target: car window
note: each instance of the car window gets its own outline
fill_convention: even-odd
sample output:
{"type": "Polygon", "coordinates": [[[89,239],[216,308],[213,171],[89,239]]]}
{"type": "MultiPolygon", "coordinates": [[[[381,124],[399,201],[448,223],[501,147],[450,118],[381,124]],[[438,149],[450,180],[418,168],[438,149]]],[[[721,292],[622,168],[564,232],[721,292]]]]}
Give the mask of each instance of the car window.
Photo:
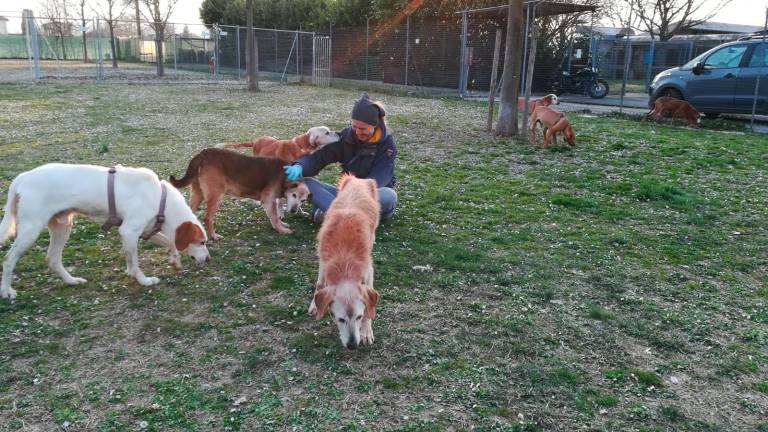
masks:
{"type": "Polygon", "coordinates": [[[750,60],[748,67],[763,67],[768,66],[768,56],[766,56],[767,52],[768,44],[759,44],[755,49],[750,60]]]}
{"type": "Polygon", "coordinates": [[[745,52],[748,46],[744,45],[731,45],[733,46],[728,46],[716,51],[707,58],[704,64],[704,66],[710,69],[727,68],[733,68],[738,67],[745,52]]]}

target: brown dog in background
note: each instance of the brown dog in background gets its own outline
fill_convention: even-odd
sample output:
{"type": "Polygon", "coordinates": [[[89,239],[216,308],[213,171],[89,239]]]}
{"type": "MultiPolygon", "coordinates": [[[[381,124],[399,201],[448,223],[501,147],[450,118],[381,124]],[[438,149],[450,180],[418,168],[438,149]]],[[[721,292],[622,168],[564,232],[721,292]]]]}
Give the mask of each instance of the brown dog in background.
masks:
{"type": "Polygon", "coordinates": [[[280,159],[285,163],[291,163],[303,155],[310,153],[326,145],[337,141],[340,139],[337,133],[324,126],[311,127],[306,133],[297,136],[289,140],[282,140],[269,136],[262,136],[252,141],[235,144],[217,144],[217,148],[233,149],[238,148],[251,148],[254,156],[265,156],[274,157],[280,159]]]}
{"type": "Polygon", "coordinates": [[[653,109],[644,116],[643,121],[652,117],[657,120],[661,119],[663,115],[668,114],[674,119],[677,118],[686,120],[687,124],[692,127],[698,127],[700,123],[700,119],[701,115],[691,104],[686,101],[670,97],[660,97],[655,100],[653,109]]]}
{"type": "Polygon", "coordinates": [[[379,294],[373,287],[374,281],[372,252],[376,229],[378,225],[380,208],[376,182],[371,179],[359,179],[346,173],[340,179],[338,185],[338,194],[329,207],[318,235],[317,248],[319,262],[318,277],[313,298],[308,311],[310,315],[316,319],[322,318],[329,309],[338,328],[341,341],[346,348],[353,349],[360,344],[372,344],[374,340],[372,326],[379,294]]]}
{"type": "Polygon", "coordinates": [[[273,228],[282,234],[291,234],[288,224],[279,219],[277,204],[278,199],[284,196],[287,200],[289,210],[293,213],[297,212],[309,195],[309,190],[303,181],[288,181],[283,170],[284,162],[276,158],[247,156],[236,152],[213,148],[209,148],[201,151],[190,161],[184,177],[180,179],[170,176],[170,183],[178,189],[192,184],[189,206],[195,212],[203,200],[206,204],[205,226],[211,239],[216,240],[223,238],[214,230],[214,218],[224,196],[227,195],[258,200],[262,203],[273,228]]]}
{"type": "MultiPolygon", "coordinates": [[[[530,99],[528,105],[530,114],[535,110],[535,108],[540,106],[547,107],[551,105],[558,105],[559,101],[557,95],[553,94],[549,94],[539,99],[530,99]]],[[[518,100],[518,111],[522,112],[525,102],[525,98],[521,97],[518,100]]]]}
{"type": "Polygon", "coordinates": [[[562,133],[570,146],[575,146],[575,134],[571,125],[564,113],[552,110],[548,107],[537,107],[532,113],[530,118],[531,136],[531,142],[535,144],[535,134],[537,123],[540,123],[544,129],[544,148],[548,148],[551,139],[554,138],[556,145],[557,141],[556,136],[558,132],[562,133]]]}

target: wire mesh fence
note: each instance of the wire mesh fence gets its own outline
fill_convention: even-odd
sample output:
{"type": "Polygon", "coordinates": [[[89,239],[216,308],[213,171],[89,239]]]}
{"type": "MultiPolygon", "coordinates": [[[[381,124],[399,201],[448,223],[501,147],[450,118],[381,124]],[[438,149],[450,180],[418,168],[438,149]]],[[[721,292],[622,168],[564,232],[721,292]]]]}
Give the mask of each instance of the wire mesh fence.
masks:
{"type": "MultiPolygon", "coordinates": [[[[351,80],[370,85],[380,84],[410,88],[454,91],[465,97],[487,97],[490,88],[500,89],[504,62],[507,20],[507,7],[458,12],[444,17],[416,17],[400,15],[385,21],[367,20],[364,26],[345,28],[329,26],[327,32],[317,33],[295,30],[255,29],[260,78],[283,82],[308,80],[325,85],[351,80]],[[494,53],[499,50],[495,82],[491,84],[494,53]],[[502,32],[501,45],[495,47],[496,31],[502,32]]],[[[137,79],[158,80],[161,67],[165,73],[162,81],[187,80],[213,81],[244,79],[245,73],[246,27],[169,23],[160,27],[155,23],[124,19],[35,17],[26,11],[20,14],[8,14],[0,19],[0,80],[51,78],[58,79],[92,79],[109,81],[137,79]]],[[[592,31],[592,27],[574,28],[573,21],[557,20],[570,14],[589,15],[586,10],[538,10],[534,7],[526,12],[521,71],[521,95],[527,83],[533,96],[555,93],[609,105],[647,107],[649,85],[660,72],[686,64],[698,55],[719,45],[740,38],[739,34],[682,36],[663,42],[645,36],[605,35],[592,31]]]]}

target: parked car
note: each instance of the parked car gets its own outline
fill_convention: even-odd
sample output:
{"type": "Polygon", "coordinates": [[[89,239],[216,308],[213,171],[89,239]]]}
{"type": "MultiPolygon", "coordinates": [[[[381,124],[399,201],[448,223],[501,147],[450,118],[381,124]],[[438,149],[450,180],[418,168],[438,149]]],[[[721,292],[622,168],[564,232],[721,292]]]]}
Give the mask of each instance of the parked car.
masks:
{"type": "Polygon", "coordinates": [[[700,55],[682,66],[666,70],[656,75],[649,88],[649,106],[652,107],[656,98],[663,96],[667,96],[685,100],[707,116],[716,116],[722,113],[737,113],[748,114],[752,112],[755,88],[757,77],[761,76],[756,112],[764,115],[768,114],[768,42],[764,43],[761,37],[753,36],[720,45],[700,55]]]}

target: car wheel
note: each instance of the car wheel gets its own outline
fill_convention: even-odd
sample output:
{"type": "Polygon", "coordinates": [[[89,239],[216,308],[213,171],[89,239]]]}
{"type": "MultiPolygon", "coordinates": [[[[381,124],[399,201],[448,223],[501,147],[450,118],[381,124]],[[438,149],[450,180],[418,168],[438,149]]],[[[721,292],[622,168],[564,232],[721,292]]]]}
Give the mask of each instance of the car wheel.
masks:
{"type": "Polygon", "coordinates": [[[666,88],[668,89],[665,89],[658,95],[659,97],[663,96],[670,97],[676,99],[684,100],[682,93],[676,89],[672,88],[666,88]]]}

